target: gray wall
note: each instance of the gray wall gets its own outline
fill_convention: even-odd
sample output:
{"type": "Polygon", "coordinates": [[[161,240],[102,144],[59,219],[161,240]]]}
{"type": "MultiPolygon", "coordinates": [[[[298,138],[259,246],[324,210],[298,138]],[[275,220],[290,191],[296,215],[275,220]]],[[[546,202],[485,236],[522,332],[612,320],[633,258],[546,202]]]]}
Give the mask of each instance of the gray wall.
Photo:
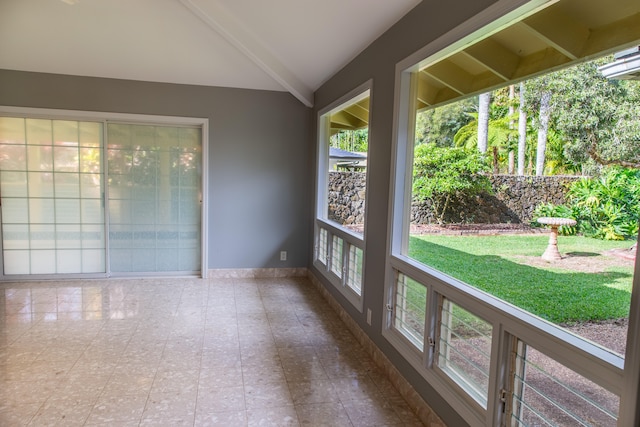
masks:
{"type": "MultiPolygon", "coordinates": [[[[397,367],[449,426],[462,426],[467,424],[450,407],[397,352],[381,335],[385,269],[386,263],[388,216],[394,96],[395,64],[493,3],[492,0],[424,0],[339,72],[316,91],[314,108],[316,112],[368,80],[373,79],[371,112],[369,132],[370,137],[368,163],[367,208],[365,238],[364,307],[373,309],[372,327],[366,324],[366,315],[357,311],[325,280],[327,288],[397,367]]],[[[315,270],[316,277],[322,277],[319,272],[315,270]]]]}
{"type": "Polygon", "coordinates": [[[286,92],[277,92],[116,80],[0,70],[0,105],[11,106],[209,118],[209,268],[308,267],[310,248],[311,182],[310,135],[311,111],[286,92]],[[288,250],[287,262],[279,261],[279,250],[288,250]]]}

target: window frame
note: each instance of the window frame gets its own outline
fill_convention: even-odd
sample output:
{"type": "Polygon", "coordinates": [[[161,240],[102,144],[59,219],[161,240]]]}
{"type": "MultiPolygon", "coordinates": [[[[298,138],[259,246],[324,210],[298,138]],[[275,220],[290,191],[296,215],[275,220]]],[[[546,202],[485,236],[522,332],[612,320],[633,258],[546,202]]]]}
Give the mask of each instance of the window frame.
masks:
{"type": "Polygon", "coordinates": [[[473,18],[396,64],[390,197],[389,234],[386,268],[384,308],[386,315],[383,320],[382,335],[459,414],[471,425],[500,425],[505,421],[503,413],[503,390],[508,389],[511,347],[520,339],[596,384],[620,396],[618,425],[634,425],[640,417],[636,412],[640,382],[640,349],[636,349],[640,336],[640,260],[636,259],[633,282],[626,356],[621,357],[524,311],[428,266],[407,257],[409,237],[415,118],[415,73],[426,64],[436,61],[478,38],[478,31],[495,31],[518,17],[534,13],[549,2],[545,0],[500,0],[473,18]],[[493,327],[488,392],[486,410],[436,367],[434,356],[440,312],[437,302],[444,298],[488,322],[493,327]],[[393,328],[393,313],[390,307],[394,302],[395,283],[397,274],[403,274],[427,287],[427,305],[424,346],[421,354],[409,345],[405,337],[393,328]]]}
{"type": "MultiPolygon", "coordinates": [[[[201,245],[200,252],[201,266],[200,277],[207,278],[208,274],[208,244],[206,240],[208,233],[208,193],[209,119],[204,118],[106,112],[94,112],[88,111],[8,106],[0,105],[0,116],[56,120],[92,121],[101,123],[104,143],[102,148],[104,165],[106,165],[107,138],[106,140],[107,125],[111,123],[180,126],[197,127],[201,129],[202,145],[202,165],[200,205],[201,223],[200,229],[201,237],[201,245]]],[[[4,275],[4,269],[0,269],[0,281],[13,280],[54,279],[77,278],[101,278],[114,276],[109,269],[109,231],[108,227],[109,221],[108,211],[105,211],[105,229],[106,273],[78,274],[35,275],[4,275]]],[[[167,275],[160,272],[152,273],[135,273],[116,276],[154,276],[167,275]]],[[[108,201],[108,190],[105,185],[103,201],[108,201]]],[[[105,178],[107,180],[106,168],[104,166],[105,178]]],[[[0,238],[0,251],[2,251],[2,242],[0,238]]],[[[0,267],[3,261],[0,257],[0,267]]]]}
{"type": "MultiPolygon", "coordinates": [[[[317,151],[316,190],[314,232],[313,265],[359,312],[363,312],[364,303],[366,260],[365,246],[367,229],[366,222],[368,207],[365,195],[365,227],[362,235],[358,234],[335,222],[328,219],[329,148],[330,128],[329,114],[367,97],[371,106],[373,98],[373,80],[368,80],[325,107],[319,110],[317,116],[317,151]],[[351,246],[362,251],[362,259],[359,291],[350,285],[349,267],[351,263],[351,246]],[[342,239],[341,266],[341,275],[335,272],[333,266],[333,238],[342,239]],[[321,238],[320,233],[326,233],[324,252],[320,250],[321,238]],[[319,254],[326,254],[326,263],[319,260],[319,254]]],[[[365,189],[369,186],[370,173],[367,166],[365,189]]],[[[371,107],[369,113],[369,125],[371,121],[371,107]]],[[[369,141],[371,141],[370,124],[369,127],[369,141]]]]}

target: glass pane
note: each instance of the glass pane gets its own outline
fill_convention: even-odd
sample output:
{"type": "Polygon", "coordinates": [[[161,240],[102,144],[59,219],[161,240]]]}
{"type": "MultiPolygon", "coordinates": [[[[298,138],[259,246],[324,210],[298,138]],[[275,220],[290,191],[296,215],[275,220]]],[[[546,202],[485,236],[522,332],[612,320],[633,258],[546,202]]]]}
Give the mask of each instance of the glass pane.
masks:
{"type": "Polygon", "coordinates": [[[79,144],[79,137],[78,122],[72,121],[55,120],[53,123],[53,140],[54,145],[68,146],[77,147],[79,144]]]}
{"type": "Polygon", "coordinates": [[[426,316],[427,290],[425,286],[403,274],[398,273],[397,277],[394,302],[393,307],[393,327],[403,335],[420,351],[424,351],[425,328],[426,316]]]}
{"type": "Polygon", "coordinates": [[[105,264],[105,251],[102,249],[90,250],[84,249],[82,252],[82,273],[102,273],[106,271],[105,264]]]}
{"type": "MultiPolygon", "coordinates": [[[[94,225],[92,224],[82,224],[82,247],[85,248],[100,249],[105,247],[104,238],[104,224],[98,224],[94,225]]],[[[95,251],[91,252],[95,254],[95,251]]]]}
{"type": "Polygon", "coordinates": [[[30,274],[56,274],[56,250],[31,250],[30,254],[31,269],[30,274]]]}
{"type": "Polygon", "coordinates": [[[93,173],[97,174],[101,172],[101,149],[97,147],[95,148],[79,148],[80,164],[80,172],[87,173],[93,173]]]}
{"type": "Polygon", "coordinates": [[[95,122],[80,122],[79,126],[80,142],[80,146],[85,147],[93,147],[102,148],[102,124],[95,122]]]}
{"type": "Polygon", "coordinates": [[[28,220],[33,224],[40,224],[44,223],[51,224],[55,223],[56,219],[56,214],[54,206],[54,199],[35,199],[33,198],[28,200],[29,206],[29,211],[28,220]]]}
{"type": "Polygon", "coordinates": [[[80,210],[80,200],[74,199],[55,199],[55,205],[56,221],[59,223],[69,224],[70,223],[81,223],[80,210]]]}
{"type": "Polygon", "coordinates": [[[28,199],[8,198],[3,198],[2,203],[2,217],[3,223],[17,224],[18,223],[29,223],[29,216],[28,199]]]}
{"type": "Polygon", "coordinates": [[[439,367],[479,403],[486,408],[487,402],[488,382],[491,348],[492,329],[490,324],[444,298],[441,313],[441,323],[437,362],[439,367]]]}
{"type": "Polygon", "coordinates": [[[327,263],[327,230],[323,228],[320,228],[318,240],[318,253],[317,257],[319,261],[326,265],[327,263]]]}
{"type": "Polygon", "coordinates": [[[4,250],[3,254],[4,258],[4,272],[6,275],[21,274],[30,274],[30,252],[25,250],[4,250]]]}
{"type": "Polygon", "coordinates": [[[14,144],[23,145],[25,142],[25,120],[22,118],[4,117],[0,117],[0,144],[14,144]]]}
{"type": "Polygon", "coordinates": [[[98,199],[81,199],[81,214],[83,223],[90,223],[99,224],[103,222],[103,217],[102,200],[98,199]]]}
{"type": "Polygon", "coordinates": [[[48,146],[27,146],[28,166],[28,171],[53,171],[53,156],[52,147],[48,146]]]}
{"type": "Polygon", "coordinates": [[[65,274],[82,272],[82,250],[58,250],[56,257],[56,272],[60,274],[65,274]]]}
{"type": "Polygon", "coordinates": [[[76,173],[56,173],[54,177],[55,185],[55,196],[63,198],[80,198],[80,175],[76,173]]]}
{"type": "Polygon", "coordinates": [[[56,249],[77,249],[82,247],[82,237],[81,224],[74,224],[70,225],[56,225],[56,249]]]}
{"type": "Polygon", "coordinates": [[[353,290],[359,295],[361,294],[362,282],[362,273],[363,251],[359,248],[353,245],[349,245],[349,264],[347,279],[347,286],[353,290]]]}
{"type": "Polygon", "coordinates": [[[331,271],[339,277],[342,277],[342,272],[343,260],[342,256],[343,246],[343,239],[336,236],[332,236],[331,262],[331,271]]]}
{"type": "Polygon", "coordinates": [[[30,249],[56,249],[56,226],[52,224],[47,225],[41,224],[36,224],[32,223],[29,227],[30,235],[30,249]]]}
{"type": "Polygon", "coordinates": [[[519,341],[515,362],[513,381],[514,390],[511,414],[511,425],[521,427],[536,425],[547,426],[616,426],[620,401],[619,397],[597,385],[533,348],[519,341]]]}
{"type": "Polygon", "coordinates": [[[51,120],[37,119],[26,119],[26,125],[27,145],[52,145],[52,124],[51,120]]]}
{"type": "Polygon", "coordinates": [[[53,152],[54,161],[55,167],[55,172],[79,172],[79,153],[78,148],[58,147],[54,147],[53,152]]]}
{"type": "Polygon", "coordinates": [[[3,246],[5,250],[14,249],[29,249],[29,224],[3,224],[3,246]]]}
{"type": "Polygon", "coordinates": [[[0,169],[3,171],[23,171],[27,170],[27,162],[26,147],[18,145],[8,145],[0,144],[0,169]]]}
{"type": "Polygon", "coordinates": [[[0,190],[3,197],[24,197],[28,194],[27,187],[27,172],[4,172],[0,172],[0,190]]]}
{"type": "Polygon", "coordinates": [[[102,174],[81,174],[80,177],[81,198],[91,198],[102,199],[102,174]]]}
{"type": "Polygon", "coordinates": [[[29,172],[28,175],[29,197],[34,198],[54,198],[54,174],[50,172],[29,172]]]}

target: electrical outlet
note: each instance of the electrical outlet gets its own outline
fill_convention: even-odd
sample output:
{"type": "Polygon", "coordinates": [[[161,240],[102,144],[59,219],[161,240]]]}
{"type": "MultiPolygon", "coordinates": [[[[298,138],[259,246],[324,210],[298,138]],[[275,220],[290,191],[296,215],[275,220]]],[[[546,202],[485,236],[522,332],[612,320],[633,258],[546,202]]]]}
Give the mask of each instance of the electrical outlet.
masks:
{"type": "Polygon", "coordinates": [[[287,259],[287,251],[281,251],[280,254],[280,261],[286,261],[287,259]]]}
{"type": "Polygon", "coordinates": [[[371,325],[372,319],[372,313],[371,309],[367,309],[367,324],[370,325],[371,325]]]}

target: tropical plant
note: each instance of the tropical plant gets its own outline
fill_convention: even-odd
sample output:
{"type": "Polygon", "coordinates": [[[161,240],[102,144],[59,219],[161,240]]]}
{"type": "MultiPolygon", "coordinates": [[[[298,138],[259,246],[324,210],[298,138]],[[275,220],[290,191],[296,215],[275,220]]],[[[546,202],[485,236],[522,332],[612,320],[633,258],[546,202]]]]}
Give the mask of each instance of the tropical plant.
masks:
{"type": "Polygon", "coordinates": [[[490,169],[484,156],[475,149],[467,149],[459,147],[449,148],[439,147],[434,144],[420,144],[415,148],[414,157],[413,180],[413,194],[417,199],[430,201],[437,221],[442,223],[449,207],[449,203],[452,197],[462,195],[471,196],[484,191],[491,192],[491,184],[489,178],[484,173],[490,169]]]}

